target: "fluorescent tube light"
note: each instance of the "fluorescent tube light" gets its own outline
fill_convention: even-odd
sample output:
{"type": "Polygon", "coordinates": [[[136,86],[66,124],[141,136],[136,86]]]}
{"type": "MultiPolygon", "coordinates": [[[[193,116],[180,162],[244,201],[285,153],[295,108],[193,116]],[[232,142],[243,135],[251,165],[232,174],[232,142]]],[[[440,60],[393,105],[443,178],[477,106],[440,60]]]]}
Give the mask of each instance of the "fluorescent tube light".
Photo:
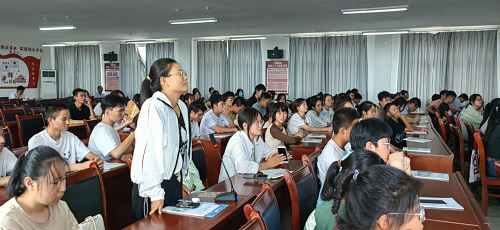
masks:
{"type": "Polygon", "coordinates": [[[76,29],[76,27],[72,25],[65,25],[61,26],[45,26],[39,27],[39,30],[43,31],[58,30],[69,30],[76,29]]]}
{"type": "Polygon", "coordinates": [[[137,40],[135,41],[125,41],[125,43],[139,44],[142,43],[156,43],[156,40],[137,40]]]}
{"type": "Polygon", "coordinates": [[[400,34],[407,34],[410,32],[407,30],[404,30],[400,31],[389,31],[373,32],[363,32],[362,35],[383,35],[400,34]]]}
{"type": "Polygon", "coordinates": [[[231,38],[229,39],[235,41],[240,40],[262,40],[268,38],[265,36],[255,36],[253,37],[237,37],[231,38]]]}
{"type": "Polygon", "coordinates": [[[367,8],[349,9],[345,9],[340,11],[344,14],[359,14],[374,13],[378,13],[393,12],[404,11],[408,10],[409,6],[410,5],[401,5],[399,6],[379,7],[371,8],[367,8]]]}
{"type": "Polygon", "coordinates": [[[173,25],[182,24],[189,24],[202,23],[206,23],[217,22],[217,19],[215,18],[199,18],[197,19],[191,19],[173,20],[169,20],[169,23],[173,25]]]}
{"type": "Polygon", "coordinates": [[[43,44],[42,47],[61,47],[66,46],[66,44],[60,43],[58,44],[43,44]]]}

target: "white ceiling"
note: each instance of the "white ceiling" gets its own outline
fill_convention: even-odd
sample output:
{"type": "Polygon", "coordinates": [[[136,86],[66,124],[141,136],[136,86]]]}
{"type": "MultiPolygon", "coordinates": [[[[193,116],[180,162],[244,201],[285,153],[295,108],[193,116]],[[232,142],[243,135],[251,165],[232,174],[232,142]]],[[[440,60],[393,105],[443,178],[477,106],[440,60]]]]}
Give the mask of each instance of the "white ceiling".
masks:
{"type": "Polygon", "coordinates": [[[22,39],[46,42],[108,41],[155,38],[200,37],[234,35],[285,34],[317,32],[342,31],[383,30],[407,28],[491,25],[500,25],[500,0],[329,0],[163,0],[0,0],[0,39],[22,39]],[[409,11],[403,12],[356,15],[342,15],[340,9],[387,6],[410,5],[409,11]],[[168,20],[216,16],[218,23],[182,25],[169,25],[168,20]],[[78,29],[70,31],[39,31],[38,27],[44,25],[43,17],[48,17],[47,25],[75,25],[78,29]],[[206,11],[205,6],[211,6],[210,10],[206,11]],[[174,9],[182,9],[178,14],[174,9]]]}

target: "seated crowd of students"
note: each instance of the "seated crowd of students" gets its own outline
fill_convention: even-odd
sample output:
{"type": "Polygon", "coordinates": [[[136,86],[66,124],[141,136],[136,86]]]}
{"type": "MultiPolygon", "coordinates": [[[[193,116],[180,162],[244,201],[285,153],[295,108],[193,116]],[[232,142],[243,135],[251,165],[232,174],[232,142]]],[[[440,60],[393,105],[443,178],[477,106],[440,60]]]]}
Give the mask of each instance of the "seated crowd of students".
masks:
{"type": "MultiPolygon", "coordinates": [[[[396,94],[383,91],[378,94],[379,105],[369,101],[361,102],[362,97],[357,89],[335,95],[319,93],[306,99],[299,98],[289,102],[284,94],[276,94],[260,83],[250,98],[245,101],[243,90],[221,94],[211,87],[208,99],[203,98],[197,88],[188,93],[186,73],[175,60],[166,58],[155,61],[141,87],[141,94],[132,100],[142,109],[137,120],[124,119],[127,102],[123,93],[118,90],[104,97],[94,109],[86,90],[78,89],[73,90],[74,102],[69,106],[55,102],[44,108],[48,126],[29,140],[27,153],[18,158],[4,146],[5,140],[0,134],[0,186],[7,186],[7,194],[13,198],[0,208],[0,228],[75,229],[77,222],[65,202],[60,200],[65,190],[64,176],[66,172],[86,169],[93,161],[102,169],[106,161],[119,158],[133,152],[131,178],[134,185],[132,192],[132,208],[136,221],[154,213],[161,213],[164,206],[175,204],[178,199],[205,188],[191,157],[191,138],[212,134],[232,133],[222,158],[230,177],[239,173],[253,173],[278,166],[291,157],[278,153],[277,148],[282,145],[289,149],[291,144],[298,143],[312,132],[326,132],[331,136],[318,158],[318,177],[321,187],[316,209],[309,216],[305,229],[381,229],[422,229],[424,214],[418,202],[418,193],[422,185],[411,177],[410,159],[401,151],[406,145],[406,133],[414,130],[429,131],[415,126],[420,120],[420,115],[414,113],[423,105],[419,98],[408,99],[410,94],[404,90],[396,94]],[[76,136],[68,131],[69,125],[100,116],[101,120],[94,128],[86,145],[76,136]],[[118,131],[130,126],[134,130],[122,143],[118,131]]],[[[428,107],[429,113],[457,113],[461,121],[467,121],[477,128],[484,126],[489,174],[494,174],[493,162],[500,159],[500,129],[495,129],[500,120],[498,100],[485,107],[479,94],[457,96],[453,91],[443,91],[428,107]]],[[[229,177],[221,166],[218,181],[225,181],[229,177]]],[[[97,94],[102,97],[102,86],[97,94]]]]}

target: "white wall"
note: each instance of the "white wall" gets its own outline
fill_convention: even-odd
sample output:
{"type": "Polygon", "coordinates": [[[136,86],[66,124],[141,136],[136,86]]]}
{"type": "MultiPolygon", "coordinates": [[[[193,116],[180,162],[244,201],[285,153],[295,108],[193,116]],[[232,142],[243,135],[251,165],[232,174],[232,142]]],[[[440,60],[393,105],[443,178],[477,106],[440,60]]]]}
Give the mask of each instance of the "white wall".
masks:
{"type": "MultiPolygon", "coordinates": [[[[107,54],[112,51],[118,56],[118,61],[116,62],[120,63],[119,57],[120,58],[119,54],[120,46],[119,42],[113,41],[115,42],[102,42],[100,45],[101,75],[101,84],[99,85],[103,86],[103,87],[105,91],[104,62],[104,54],[107,54]]],[[[98,88],[94,89],[87,89],[92,95],[96,93],[97,89],[98,88]]],[[[109,92],[104,91],[105,94],[108,94],[109,92]]]]}
{"type": "MultiPolygon", "coordinates": [[[[266,76],[266,67],[265,65],[266,61],[284,61],[288,60],[289,62],[289,40],[288,36],[284,35],[271,35],[266,38],[268,39],[261,40],[261,44],[262,66],[262,72],[261,83],[265,85],[266,84],[265,80],[266,76]],[[283,51],[283,58],[281,59],[268,59],[267,56],[267,50],[271,50],[275,48],[276,46],[280,49],[284,50],[283,51]]],[[[250,95],[254,92],[247,92],[244,94],[249,95],[250,95]]]]}

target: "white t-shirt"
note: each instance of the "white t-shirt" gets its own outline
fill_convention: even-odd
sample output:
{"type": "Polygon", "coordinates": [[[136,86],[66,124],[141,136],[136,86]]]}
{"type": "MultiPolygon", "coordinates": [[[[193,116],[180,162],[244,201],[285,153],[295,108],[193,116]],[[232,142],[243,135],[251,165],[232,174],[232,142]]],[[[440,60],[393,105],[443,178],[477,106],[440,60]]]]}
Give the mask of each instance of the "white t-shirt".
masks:
{"type": "Polygon", "coordinates": [[[326,177],[327,172],[331,164],[346,155],[346,151],[345,151],[338,146],[331,138],[323,149],[321,153],[318,157],[318,163],[317,161],[318,171],[318,178],[320,179],[321,185],[323,185],[326,177]]]}
{"type": "Polygon", "coordinates": [[[44,130],[33,136],[29,141],[28,146],[29,150],[36,148],[38,146],[43,145],[48,146],[53,148],[70,164],[75,164],[83,160],[84,158],[90,151],[79,138],[72,133],[67,131],[62,131],[61,133],[60,140],[56,141],[50,137],[46,130],[44,130]]]}
{"type": "Polygon", "coordinates": [[[17,157],[8,149],[4,147],[0,152],[0,177],[10,176],[10,175],[12,172],[17,161],[17,157]]]}
{"type": "Polygon", "coordinates": [[[302,125],[308,124],[311,122],[309,117],[307,116],[305,116],[305,120],[301,118],[299,114],[297,113],[295,113],[290,119],[288,122],[288,129],[291,135],[295,135],[298,132],[302,125]]]}
{"type": "Polygon", "coordinates": [[[103,111],[101,107],[101,102],[100,102],[94,107],[93,111],[94,109],[94,113],[96,117],[97,116],[103,115],[103,111]]]}
{"type": "Polygon", "coordinates": [[[203,117],[200,126],[200,134],[203,135],[207,135],[215,133],[216,132],[210,128],[214,125],[217,125],[221,127],[225,127],[229,126],[229,121],[227,117],[223,113],[219,114],[219,117],[216,116],[214,112],[210,109],[203,117]]]}
{"type": "Polygon", "coordinates": [[[200,129],[199,122],[196,121],[192,121],[191,124],[191,138],[199,137],[201,135],[200,133],[200,129]]]}
{"type": "MultiPolygon", "coordinates": [[[[9,99],[15,99],[17,96],[17,91],[15,91],[11,93],[9,97],[9,99]]],[[[21,94],[23,95],[20,95],[19,99],[27,99],[27,96],[25,94],[21,94]]]]}
{"type": "Polygon", "coordinates": [[[310,122],[309,126],[314,127],[318,127],[322,128],[323,127],[327,127],[329,122],[328,118],[324,117],[320,115],[318,116],[315,111],[311,110],[309,110],[306,114],[306,118],[307,116],[310,120],[310,122]]]}
{"type": "Polygon", "coordinates": [[[89,139],[88,148],[94,153],[104,160],[110,160],[114,158],[109,153],[118,146],[121,142],[119,134],[113,127],[106,124],[100,121],[94,128],[89,139]]]}

